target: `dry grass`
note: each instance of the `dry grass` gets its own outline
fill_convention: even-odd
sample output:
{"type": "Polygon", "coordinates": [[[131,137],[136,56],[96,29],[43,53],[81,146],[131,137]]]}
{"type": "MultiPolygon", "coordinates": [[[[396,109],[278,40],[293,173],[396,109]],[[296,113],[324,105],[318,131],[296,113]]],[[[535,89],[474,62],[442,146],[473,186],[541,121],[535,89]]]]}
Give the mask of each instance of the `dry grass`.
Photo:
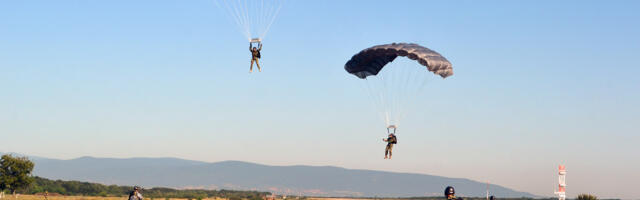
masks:
{"type": "MultiPolygon", "coordinates": [[[[126,196],[118,197],[105,197],[83,196],[50,196],[49,195],[48,200],[126,200],[127,198],[126,196]]],[[[18,200],[45,200],[44,196],[40,195],[19,195],[17,199],[18,200]]],[[[5,195],[5,198],[1,200],[16,200],[13,195],[5,195]]],[[[210,199],[202,199],[205,200],[227,200],[225,199],[220,198],[212,199],[214,198],[210,199]]],[[[170,199],[173,200],[186,200],[188,199],[172,198],[170,199]]],[[[155,200],[165,200],[165,198],[155,198],[155,200]]],[[[152,198],[145,198],[145,200],[149,200],[152,198]]]]}
{"type": "Polygon", "coordinates": [[[323,198],[317,197],[319,198],[313,197],[315,198],[308,198],[308,200],[372,200],[370,199],[366,199],[350,198],[334,198],[326,197],[328,198],[323,198]]]}
{"type": "MultiPolygon", "coordinates": [[[[79,196],[50,196],[46,199],[51,200],[119,200],[128,199],[125,197],[99,197],[79,196]]],[[[17,200],[45,200],[44,196],[40,195],[18,195],[18,196],[17,200]]],[[[4,199],[2,200],[15,200],[14,196],[12,195],[6,195],[4,199]]]]}

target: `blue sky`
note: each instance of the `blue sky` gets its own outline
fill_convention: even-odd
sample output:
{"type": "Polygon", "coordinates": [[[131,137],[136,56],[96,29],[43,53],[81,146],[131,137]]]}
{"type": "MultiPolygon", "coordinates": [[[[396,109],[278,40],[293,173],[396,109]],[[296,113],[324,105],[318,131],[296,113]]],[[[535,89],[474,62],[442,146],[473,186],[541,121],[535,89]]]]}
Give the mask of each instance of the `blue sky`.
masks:
{"type": "Polygon", "coordinates": [[[485,181],[540,195],[552,195],[557,179],[555,173],[558,164],[567,164],[569,197],[584,193],[593,193],[602,197],[640,198],[640,192],[634,186],[640,178],[638,119],[640,115],[640,65],[637,58],[640,52],[640,3],[636,1],[355,1],[286,1],[264,43],[262,64],[265,72],[248,74],[249,55],[245,38],[213,1],[0,1],[0,135],[3,139],[0,151],[67,159],[86,155],[104,157],[176,157],[206,161],[241,160],[277,165],[307,164],[421,173],[485,181]],[[455,75],[444,80],[435,79],[416,97],[420,102],[408,106],[411,111],[404,121],[393,161],[382,160],[384,129],[358,79],[343,71],[343,64],[355,53],[369,46],[391,42],[414,42],[438,51],[453,63],[455,75]]]}

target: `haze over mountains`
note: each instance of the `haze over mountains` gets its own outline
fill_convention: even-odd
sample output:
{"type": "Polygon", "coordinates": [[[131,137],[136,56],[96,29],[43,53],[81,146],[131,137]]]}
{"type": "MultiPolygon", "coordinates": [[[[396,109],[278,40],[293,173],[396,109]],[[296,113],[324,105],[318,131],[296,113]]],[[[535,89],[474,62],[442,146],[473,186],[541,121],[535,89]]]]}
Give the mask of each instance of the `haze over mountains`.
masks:
{"type": "MultiPolygon", "coordinates": [[[[30,157],[36,164],[34,171],[35,175],[51,179],[86,181],[107,184],[128,185],[140,185],[146,187],[161,187],[253,190],[268,191],[279,194],[285,194],[323,196],[409,197],[416,196],[440,196],[447,185],[453,185],[460,196],[484,196],[486,184],[472,180],[410,173],[401,173],[367,170],[348,169],[328,166],[271,166],[239,161],[225,161],[212,163],[171,158],[131,158],[123,159],[84,157],[68,160],[63,160],[34,157],[30,157]]],[[[536,197],[529,193],[516,191],[508,188],[496,185],[490,185],[491,194],[500,197],[536,197]]]]}

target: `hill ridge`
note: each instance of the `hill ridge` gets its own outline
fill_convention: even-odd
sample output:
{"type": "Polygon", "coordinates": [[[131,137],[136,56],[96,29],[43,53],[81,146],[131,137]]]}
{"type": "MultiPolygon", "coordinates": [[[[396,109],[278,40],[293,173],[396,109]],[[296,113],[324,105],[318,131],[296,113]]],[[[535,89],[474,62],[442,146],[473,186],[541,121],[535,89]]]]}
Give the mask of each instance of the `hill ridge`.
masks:
{"type": "MultiPolygon", "coordinates": [[[[65,160],[39,157],[32,159],[36,164],[34,175],[52,179],[84,181],[106,184],[127,185],[140,185],[147,187],[193,188],[214,189],[251,190],[267,191],[278,194],[300,194],[313,196],[390,197],[439,196],[447,185],[453,185],[460,196],[485,196],[486,183],[464,178],[450,178],[442,176],[405,172],[393,172],[364,169],[352,169],[334,166],[291,165],[287,166],[270,165],[236,160],[228,160],[216,162],[208,162],[169,157],[156,158],[150,157],[122,158],[103,158],[87,156],[65,160]]],[[[501,197],[538,197],[530,193],[517,191],[499,185],[491,184],[491,194],[501,197]]]]}

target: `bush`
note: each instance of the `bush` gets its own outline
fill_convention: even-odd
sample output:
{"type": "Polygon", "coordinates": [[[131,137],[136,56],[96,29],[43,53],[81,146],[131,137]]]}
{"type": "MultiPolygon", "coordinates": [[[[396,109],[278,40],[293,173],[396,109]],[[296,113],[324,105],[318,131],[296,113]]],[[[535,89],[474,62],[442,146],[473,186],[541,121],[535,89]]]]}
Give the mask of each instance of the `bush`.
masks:
{"type": "Polygon", "coordinates": [[[598,200],[598,199],[595,195],[587,194],[580,194],[579,196],[578,194],[577,200],[598,200]]]}
{"type": "MultiPolygon", "coordinates": [[[[128,195],[131,190],[132,186],[103,185],[101,184],[77,181],[50,180],[45,178],[38,177],[34,177],[34,181],[28,188],[20,192],[27,194],[33,194],[45,192],[67,195],[102,196],[102,197],[109,196],[115,197],[128,195]]],[[[233,200],[254,199],[259,200],[256,198],[272,194],[268,192],[247,191],[221,190],[188,189],[159,188],[150,188],[143,191],[144,196],[155,199],[155,198],[169,200],[170,198],[191,199],[202,199],[215,197],[233,200]]]]}

